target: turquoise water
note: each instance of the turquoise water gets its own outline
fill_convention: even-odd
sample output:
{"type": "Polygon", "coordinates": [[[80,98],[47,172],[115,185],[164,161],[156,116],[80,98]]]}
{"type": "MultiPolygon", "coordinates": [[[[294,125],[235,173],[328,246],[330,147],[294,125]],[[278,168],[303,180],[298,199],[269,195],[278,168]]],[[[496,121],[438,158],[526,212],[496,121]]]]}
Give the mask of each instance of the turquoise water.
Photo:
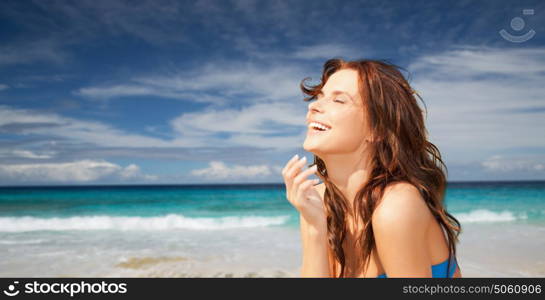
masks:
{"type": "Polygon", "coordinates": [[[545,182],[474,182],[470,183],[450,183],[446,193],[446,205],[449,212],[457,217],[464,222],[478,223],[483,222],[510,222],[529,223],[537,225],[545,225],[545,182]]]}
{"type": "Polygon", "coordinates": [[[142,216],[140,217],[158,216],[171,213],[181,213],[190,216],[219,217],[229,215],[243,215],[256,214],[268,216],[287,212],[290,207],[286,201],[282,201],[282,191],[277,188],[255,186],[239,187],[225,187],[211,186],[198,188],[194,187],[172,186],[151,186],[105,187],[65,187],[37,188],[0,188],[0,216],[66,217],[80,215],[142,216]]]}
{"type": "MultiPolygon", "coordinates": [[[[282,273],[297,276],[301,259],[298,226],[298,214],[285,198],[284,184],[268,185],[161,186],[15,187],[0,187],[0,258],[0,276],[47,276],[147,276],[214,276],[218,271],[243,272],[259,270],[260,275],[282,273]],[[183,261],[162,263],[136,268],[125,268],[119,265],[135,259],[165,259],[183,257],[183,261]]],[[[543,274],[540,268],[542,243],[545,231],[545,182],[512,182],[478,183],[449,183],[445,201],[447,210],[459,220],[466,229],[460,249],[467,259],[459,258],[468,270],[477,270],[474,274],[513,275],[543,274]],[[485,263],[491,252],[498,253],[502,248],[507,252],[501,259],[505,262],[510,253],[518,253],[514,263],[505,267],[515,273],[500,270],[490,273],[500,255],[491,262],[485,263]],[[529,258],[528,265],[522,258],[529,258]]]]}
{"type": "MultiPolygon", "coordinates": [[[[82,229],[115,229],[114,225],[126,228],[132,226],[136,229],[150,225],[150,219],[157,224],[163,217],[166,223],[156,229],[185,228],[208,228],[212,229],[224,226],[232,228],[258,226],[298,226],[298,214],[285,198],[285,190],[282,184],[265,185],[156,186],[99,186],[77,187],[0,187],[0,231],[59,230],[82,229]],[[91,220],[95,221],[86,228],[84,223],[91,220]]],[[[463,222],[521,222],[545,224],[545,182],[475,182],[473,183],[450,183],[447,190],[445,202],[448,211],[463,222]]]]}

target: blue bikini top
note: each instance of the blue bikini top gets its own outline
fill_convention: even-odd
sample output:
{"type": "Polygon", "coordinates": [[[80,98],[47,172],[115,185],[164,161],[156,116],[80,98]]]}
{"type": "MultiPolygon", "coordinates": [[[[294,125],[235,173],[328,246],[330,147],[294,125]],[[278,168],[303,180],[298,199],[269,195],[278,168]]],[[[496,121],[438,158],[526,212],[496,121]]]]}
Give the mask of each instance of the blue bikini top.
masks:
{"type": "MultiPolygon", "coordinates": [[[[457,265],[457,261],[454,257],[451,261],[450,268],[451,269],[447,277],[448,257],[444,262],[434,265],[432,265],[432,277],[435,278],[452,278],[456,270],[457,265]]],[[[382,275],[377,276],[377,278],[387,278],[386,273],[380,274],[382,275]]]]}

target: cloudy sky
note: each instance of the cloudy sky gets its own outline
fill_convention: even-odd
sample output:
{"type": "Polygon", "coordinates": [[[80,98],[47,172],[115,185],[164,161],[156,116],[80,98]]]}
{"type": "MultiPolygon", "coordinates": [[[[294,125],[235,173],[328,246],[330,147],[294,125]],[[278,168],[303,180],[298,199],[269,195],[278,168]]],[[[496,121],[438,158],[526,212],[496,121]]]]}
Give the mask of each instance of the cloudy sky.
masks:
{"type": "Polygon", "coordinates": [[[282,183],[281,168],[296,153],[312,157],[301,148],[306,133],[305,118],[307,106],[298,87],[302,78],[309,77],[316,83],[324,61],[330,57],[384,59],[404,67],[410,74],[410,82],[423,98],[427,108],[427,123],[430,139],[440,148],[447,164],[451,181],[545,179],[545,4],[541,1],[253,1],[15,1],[0,2],[0,185],[136,183],[208,183],[261,182],[282,183]],[[503,29],[515,39],[503,38],[499,31],[503,29]]]}

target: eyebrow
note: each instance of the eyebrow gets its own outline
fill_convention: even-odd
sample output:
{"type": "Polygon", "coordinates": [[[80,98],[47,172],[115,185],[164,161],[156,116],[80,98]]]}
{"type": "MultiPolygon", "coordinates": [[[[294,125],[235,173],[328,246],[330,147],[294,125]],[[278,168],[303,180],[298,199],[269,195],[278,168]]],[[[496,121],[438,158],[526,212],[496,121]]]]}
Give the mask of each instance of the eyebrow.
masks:
{"type": "MultiPolygon", "coordinates": [[[[339,90],[335,90],[331,92],[332,95],[336,95],[343,94],[347,95],[352,101],[354,101],[353,97],[347,92],[339,90]]],[[[321,90],[318,94],[318,95],[322,95],[323,96],[324,94],[321,90]]]]}

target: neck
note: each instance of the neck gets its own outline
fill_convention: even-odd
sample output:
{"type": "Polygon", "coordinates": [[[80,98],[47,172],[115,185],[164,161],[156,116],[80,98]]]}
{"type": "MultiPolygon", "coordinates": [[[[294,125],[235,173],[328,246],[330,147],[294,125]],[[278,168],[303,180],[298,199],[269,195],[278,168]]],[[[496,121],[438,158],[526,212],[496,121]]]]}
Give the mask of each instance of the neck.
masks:
{"type": "Polygon", "coordinates": [[[369,151],[364,150],[351,153],[318,155],[324,162],[326,167],[329,179],[343,194],[348,200],[350,205],[352,205],[356,194],[367,181],[371,170],[369,151]]]}

